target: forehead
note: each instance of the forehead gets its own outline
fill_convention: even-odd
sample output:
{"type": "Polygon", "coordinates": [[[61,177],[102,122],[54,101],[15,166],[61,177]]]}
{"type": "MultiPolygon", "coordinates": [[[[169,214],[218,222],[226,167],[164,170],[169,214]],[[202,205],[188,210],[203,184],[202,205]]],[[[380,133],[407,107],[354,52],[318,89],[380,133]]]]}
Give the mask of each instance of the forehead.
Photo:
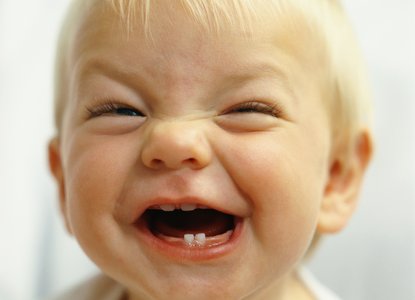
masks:
{"type": "Polygon", "coordinates": [[[283,1],[273,0],[265,1],[259,0],[254,3],[236,0],[212,1],[205,2],[201,1],[179,0],[175,1],[155,0],[151,1],[139,0],[120,1],[114,0],[106,0],[102,1],[89,1],[90,5],[82,14],[79,21],[80,25],[75,35],[75,49],[82,51],[83,47],[96,45],[97,49],[100,45],[99,41],[108,37],[121,39],[122,43],[132,37],[141,39],[142,43],[151,44],[157,47],[157,43],[162,41],[164,46],[169,43],[174,47],[174,42],[186,40],[192,43],[216,39],[216,40],[237,39],[253,42],[258,41],[271,41],[287,49],[289,53],[303,54],[304,45],[311,40],[311,27],[305,15],[296,7],[283,1]],[[118,3],[119,7],[109,4],[109,2],[118,3]]]}
{"type": "MultiPolygon", "coordinates": [[[[75,76],[80,76],[98,69],[112,75],[125,78],[137,78],[147,76],[164,80],[170,75],[171,82],[186,77],[186,72],[199,68],[201,77],[208,71],[212,74],[229,75],[229,83],[237,83],[257,75],[277,78],[288,88],[293,70],[299,71],[298,66],[304,69],[309,65],[307,54],[303,49],[308,48],[305,44],[309,36],[306,26],[298,26],[303,21],[298,19],[299,24],[291,26],[298,15],[280,15],[277,21],[269,12],[260,7],[255,17],[247,17],[249,27],[239,26],[237,12],[231,10],[227,20],[223,24],[215,26],[202,20],[210,20],[208,16],[204,19],[197,19],[184,7],[179,5],[180,1],[170,1],[171,5],[162,5],[164,1],[152,1],[151,12],[144,17],[139,7],[131,14],[132,19],[122,19],[115,9],[103,1],[93,5],[83,18],[75,39],[72,55],[72,71],[75,70],[75,76]]],[[[214,85],[218,82],[210,82],[214,85]]]]}
{"type": "Polygon", "coordinates": [[[249,43],[254,47],[262,47],[273,43],[274,36],[270,30],[259,31],[256,35],[245,33],[239,28],[224,28],[220,33],[212,33],[193,21],[181,10],[173,11],[169,7],[169,11],[161,10],[156,19],[152,20],[147,30],[138,19],[128,28],[119,17],[112,12],[107,10],[105,15],[101,14],[93,14],[85,20],[83,25],[80,29],[75,41],[74,56],[78,58],[86,53],[107,54],[115,56],[122,56],[128,59],[134,59],[141,55],[154,60],[154,63],[166,60],[171,61],[183,59],[206,58],[210,55],[226,54],[226,48],[237,48],[240,54],[249,43]]]}
{"type": "MultiPolygon", "coordinates": [[[[177,61],[191,59],[203,65],[203,58],[212,62],[212,57],[220,52],[220,60],[232,59],[235,52],[243,53],[247,47],[256,47],[261,50],[272,45],[276,46],[279,51],[269,49],[271,53],[288,66],[287,56],[302,61],[303,66],[307,65],[304,61],[309,52],[302,51],[308,48],[304,44],[308,35],[305,25],[300,31],[301,25],[291,26],[299,14],[288,15],[280,14],[276,20],[276,13],[272,14],[261,6],[251,11],[252,16],[245,14],[244,18],[234,9],[229,9],[226,13],[227,17],[222,23],[212,22],[213,14],[217,17],[225,14],[225,11],[206,11],[204,17],[197,18],[178,1],[151,1],[152,6],[146,14],[139,9],[147,9],[139,5],[127,16],[122,17],[107,1],[100,1],[94,3],[84,15],[76,33],[71,53],[72,66],[85,63],[92,56],[102,56],[109,55],[127,61],[135,61],[137,55],[153,60],[153,64],[160,64],[163,60],[167,64],[177,61]],[[173,52],[179,48],[187,48],[189,51],[173,52]]],[[[250,56],[251,61],[255,61],[255,57],[250,56]]],[[[223,64],[219,64],[219,68],[223,68],[223,64]]]]}

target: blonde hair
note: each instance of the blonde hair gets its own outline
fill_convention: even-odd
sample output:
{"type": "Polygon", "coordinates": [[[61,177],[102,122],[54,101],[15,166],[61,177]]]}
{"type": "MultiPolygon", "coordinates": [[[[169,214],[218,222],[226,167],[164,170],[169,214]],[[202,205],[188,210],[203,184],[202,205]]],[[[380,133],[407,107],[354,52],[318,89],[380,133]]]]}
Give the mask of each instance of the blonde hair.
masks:
{"type": "MultiPolygon", "coordinates": [[[[208,32],[218,34],[223,30],[230,27],[240,28],[247,36],[255,34],[252,30],[252,24],[260,22],[265,14],[280,25],[289,28],[300,28],[307,31],[314,40],[312,45],[318,45],[318,58],[325,60],[318,64],[324,69],[325,78],[321,78],[321,94],[327,105],[331,121],[334,146],[343,150],[346,161],[356,135],[362,127],[366,127],[370,119],[370,100],[364,66],[352,29],[339,2],[335,0],[173,0],[181,5],[190,18],[208,32]],[[289,15],[300,17],[301,25],[296,18],[289,15]]],[[[72,0],[69,12],[61,32],[56,63],[55,90],[55,123],[59,135],[61,130],[63,113],[69,90],[68,85],[68,74],[71,67],[68,59],[72,44],[79,29],[80,20],[92,9],[99,5],[105,4],[106,9],[113,9],[123,23],[128,35],[138,23],[151,40],[151,18],[156,18],[151,9],[153,4],[169,5],[169,1],[163,0],[111,0],[72,0]]],[[[297,39],[297,45],[305,42],[297,39]]]]}

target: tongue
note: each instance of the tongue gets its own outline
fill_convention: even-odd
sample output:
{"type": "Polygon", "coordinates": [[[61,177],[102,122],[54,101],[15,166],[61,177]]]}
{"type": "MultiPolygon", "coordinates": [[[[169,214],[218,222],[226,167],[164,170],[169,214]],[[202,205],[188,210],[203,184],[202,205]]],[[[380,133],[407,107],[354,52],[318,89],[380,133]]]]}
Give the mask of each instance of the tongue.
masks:
{"type": "Polygon", "coordinates": [[[201,209],[197,209],[190,212],[185,212],[178,210],[172,212],[154,211],[149,218],[151,230],[162,234],[166,236],[178,237],[182,238],[186,234],[190,234],[205,233],[207,237],[221,234],[233,228],[233,217],[215,210],[201,209]]]}

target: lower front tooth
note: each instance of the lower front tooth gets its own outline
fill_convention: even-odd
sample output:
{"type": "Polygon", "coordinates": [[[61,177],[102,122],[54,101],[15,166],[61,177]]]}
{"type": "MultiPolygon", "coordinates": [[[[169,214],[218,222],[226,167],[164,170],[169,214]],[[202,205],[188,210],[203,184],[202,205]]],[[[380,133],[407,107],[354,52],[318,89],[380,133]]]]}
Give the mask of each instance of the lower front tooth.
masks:
{"type": "Polygon", "coordinates": [[[202,245],[206,242],[206,237],[205,233],[199,233],[195,235],[195,239],[197,244],[202,245]]]}
{"type": "Polygon", "coordinates": [[[196,237],[192,234],[184,234],[184,240],[187,245],[192,245],[195,238],[196,237]]]}

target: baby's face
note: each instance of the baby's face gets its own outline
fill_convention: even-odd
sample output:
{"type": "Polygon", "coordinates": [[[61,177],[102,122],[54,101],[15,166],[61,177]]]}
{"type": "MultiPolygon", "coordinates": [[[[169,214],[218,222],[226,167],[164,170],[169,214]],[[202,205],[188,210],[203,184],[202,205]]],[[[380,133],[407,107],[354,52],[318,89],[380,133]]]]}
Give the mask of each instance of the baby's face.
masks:
{"type": "Polygon", "coordinates": [[[290,272],[301,260],[314,234],[327,181],[331,140],[327,114],[307,65],[285,43],[286,36],[277,31],[254,29],[255,35],[249,39],[234,31],[224,32],[219,36],[209,34],[199,28],[178,11],[173,21],[168,21],[161,11],[151,25],[153,41],[146,39],[139,29],[134,31],[127,38],[114,15],[91,16],[79,36],[72,59],[69,102],[66,108],[60,145],[62,202],[64,216],[70,230],[87,254],[107,273],[128,287],[133,299],[161,299],[168,295],[172,299],[237,299],[275,294],[282,290],[290,272]]]}

